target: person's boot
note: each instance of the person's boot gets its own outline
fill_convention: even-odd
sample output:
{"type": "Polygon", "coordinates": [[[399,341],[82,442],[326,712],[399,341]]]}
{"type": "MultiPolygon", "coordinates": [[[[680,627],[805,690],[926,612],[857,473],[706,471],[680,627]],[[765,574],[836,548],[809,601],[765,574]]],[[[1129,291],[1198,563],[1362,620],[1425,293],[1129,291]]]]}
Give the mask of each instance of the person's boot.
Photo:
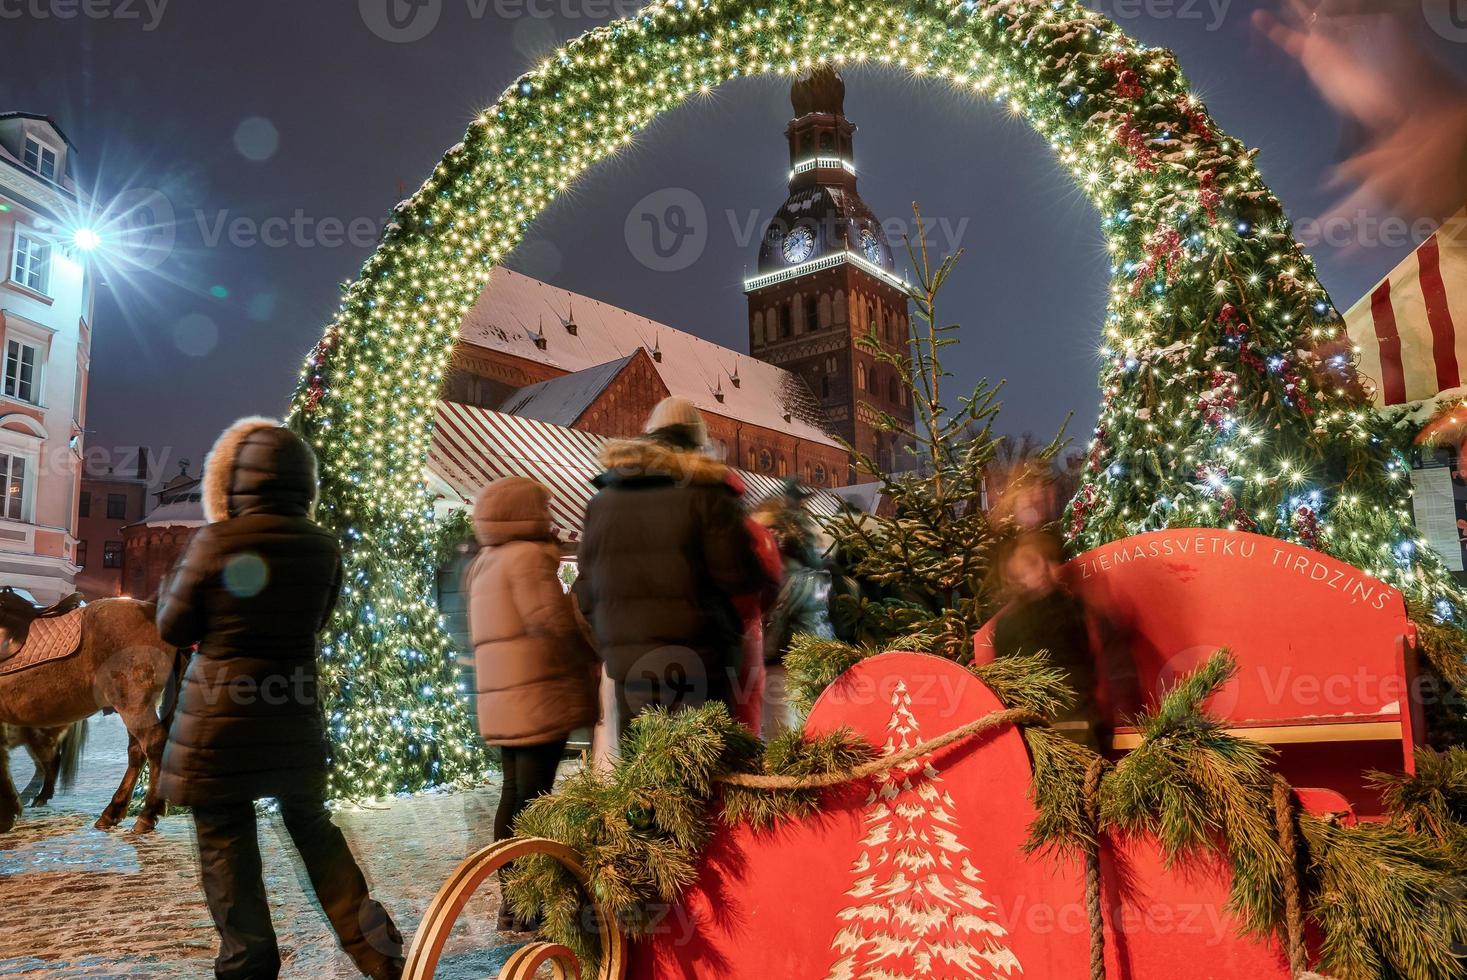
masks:
{"type": "Polygon", "coordinates": [[[385,960],[367,976],[369,980],[401,980],[405,967],[405,959],[398,957],[385,960]]]}
{"type": "Polygon", "coordinates": [[[499,932],[522,933],[539,932],[540,922],[538,915],[532,919],[523,919],[513,913],[507,904],[501,904],[496,927],[499,932]]]}

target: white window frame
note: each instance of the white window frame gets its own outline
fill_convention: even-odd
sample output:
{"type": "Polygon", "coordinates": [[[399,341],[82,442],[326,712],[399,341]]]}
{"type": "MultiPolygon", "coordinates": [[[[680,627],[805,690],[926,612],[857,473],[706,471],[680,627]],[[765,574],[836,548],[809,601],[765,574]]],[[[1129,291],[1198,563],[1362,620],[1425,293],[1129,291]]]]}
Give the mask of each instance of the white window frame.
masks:
{"type": "Polygon", "coordinates": [[[26,334],[12,329],[7,331],[0,352],[0,396],[31,405],[39,406],[43,404],[43,388],[46,359],[46,344],[26,334]],[[18,372],[16,376],[16,389],[14,393],[10,391],[12,344],[23,350],[31,349],[35,356],[32,366],[31,397],[27,398],[20,391],[21,380],[18,372]]]}
{"type": "Polygon", "coordinates": [[[25,289],[49,297],[55,247],[53,241],[25,226],[17,224],[14,228],[9,276],[11,281],[25,289]],[[31,265],[35,260],[31,249],[43,249],[45,260],[39,286],[32,284],[29,280],[34,271],[31,265]],[[27,264],[23,274],[21,267],[22,240],[30,246],[25,253],[27,264]]]}
{"type": "Polygon", "coordinates": [[[28,170],[40,177],[53,183],[60,183],[62,159],[62,153],[60,148],[39,137],[32,133],[27,133],[22,155],[22,162],[28,170]],[[36,144],[37,167],[33,167],[25,160],[32,143],[36,144]],[[48,176],[44,171],[43,166],[47,152],[52,160],[52,174],[48,176]]]}
{"type": "Polygon", "coordinates": [[[36,455],[19,451],[8,445],[0,445],[0,520],[18,523],[33,524],[36,481],[39,474],[36,455]],[[20,517],[13,516],[11,512],[10,485],[14,460],[22,463],[20,517]]]}

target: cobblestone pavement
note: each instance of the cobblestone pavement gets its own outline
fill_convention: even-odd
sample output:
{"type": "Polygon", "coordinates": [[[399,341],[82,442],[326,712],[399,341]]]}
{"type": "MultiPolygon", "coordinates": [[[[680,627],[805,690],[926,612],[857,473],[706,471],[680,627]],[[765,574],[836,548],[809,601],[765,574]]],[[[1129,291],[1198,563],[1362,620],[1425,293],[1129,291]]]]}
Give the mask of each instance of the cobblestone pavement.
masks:
{"type": "MultiPolygon", "coordinates": [[[[216,937],[199,887],[191,817],[177,814],[163,818],[156,833],[139,839],[121,829],[104,833],[91,828],[125,770],[126,734],[117,717],[95,718],[91,721],[90,738],[78,784],[42,810],[27,810],[14,832],[0,836],[0,978],[210,978],[216,937]]],[[[492,841],[492,816],[498,797],[497,784],[470,792],[426,795],[367,808],[346,808],[336,814],[377,896],[409,936],[440,884],[462,857],[492,841]]],[[[282,977],[333,980],[358,976],[338,949],[277,816],[262,819],[260,836],[267,884],[284,964],[282,977]]],[[[513,948],[493,931],[498,898],[491,890],[472,901],[447,950],[439,978],[493,976],[513,948]]],[[[33,769],[23,751],[12,755],[13,776],[22,784],[33,769]]]]}

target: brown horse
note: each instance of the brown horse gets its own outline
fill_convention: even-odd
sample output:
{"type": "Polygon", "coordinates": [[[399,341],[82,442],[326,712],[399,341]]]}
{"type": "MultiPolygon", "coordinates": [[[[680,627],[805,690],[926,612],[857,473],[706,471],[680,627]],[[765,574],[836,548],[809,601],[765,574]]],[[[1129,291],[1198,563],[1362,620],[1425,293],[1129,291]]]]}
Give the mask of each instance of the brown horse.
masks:
{"type": "MultiPolygon", "coordinates": [[[[61,731],[103,709],[113,709],[122,719],[129,733],[128,768],[113,798],[95,824],[100,830],[115,827],[125,814],[144,762],[152,774],[143,808],[133,829],[137,834],[152,831],[164,805],[155,792],[167,729],[157,710],[166,692],[165,720],[171,713],[176,687],[184,665],[184,654],[163,643],[154,624],[156,605],[127,598],[109,598],[88,604],[82,611],[82,639],[79,653],[0,676],[0,726],[61,731]]],[[[7,751],[0,751],[0,832],[10,831],[21,812],[21,803],[10,777],[7,751]]]]}
{"type": "Polygon", "coordinates": [[[26,748],[35,766],[35,773],[30,783],[19,793],[23,804],[29,800],[32,807],[45,807],[54,795],[59,783],[63,790],[69,789],[74,783],[87,739],[87,720],[83,719],[67,727],[55,728],[29,728],[0,724],[0,751],[22,746],[26,748]]]}

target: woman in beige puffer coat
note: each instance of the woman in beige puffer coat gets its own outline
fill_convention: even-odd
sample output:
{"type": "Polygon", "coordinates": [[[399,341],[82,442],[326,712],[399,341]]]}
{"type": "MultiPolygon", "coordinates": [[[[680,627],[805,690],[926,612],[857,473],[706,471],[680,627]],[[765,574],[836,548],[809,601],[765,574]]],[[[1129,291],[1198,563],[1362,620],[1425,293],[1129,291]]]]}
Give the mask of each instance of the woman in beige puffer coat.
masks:
{"type": "Polygon", "coordinates": [[[489,744],[502,747],[504,787],[495,822],[495,840],[508,838],[513,820],[531,799],[550,790],[569,734],[578,728],[594,725],[597,718],[597,659],[582,633],[571,602],[558,577],[560,549],[551,528],[548,489],[534,480],[516,477],[496,481],[481,491],[474,508],[474,530],[482,549],[466,573],[470,635],[474,646],[478,718],[481,734],[489,744]]]}

